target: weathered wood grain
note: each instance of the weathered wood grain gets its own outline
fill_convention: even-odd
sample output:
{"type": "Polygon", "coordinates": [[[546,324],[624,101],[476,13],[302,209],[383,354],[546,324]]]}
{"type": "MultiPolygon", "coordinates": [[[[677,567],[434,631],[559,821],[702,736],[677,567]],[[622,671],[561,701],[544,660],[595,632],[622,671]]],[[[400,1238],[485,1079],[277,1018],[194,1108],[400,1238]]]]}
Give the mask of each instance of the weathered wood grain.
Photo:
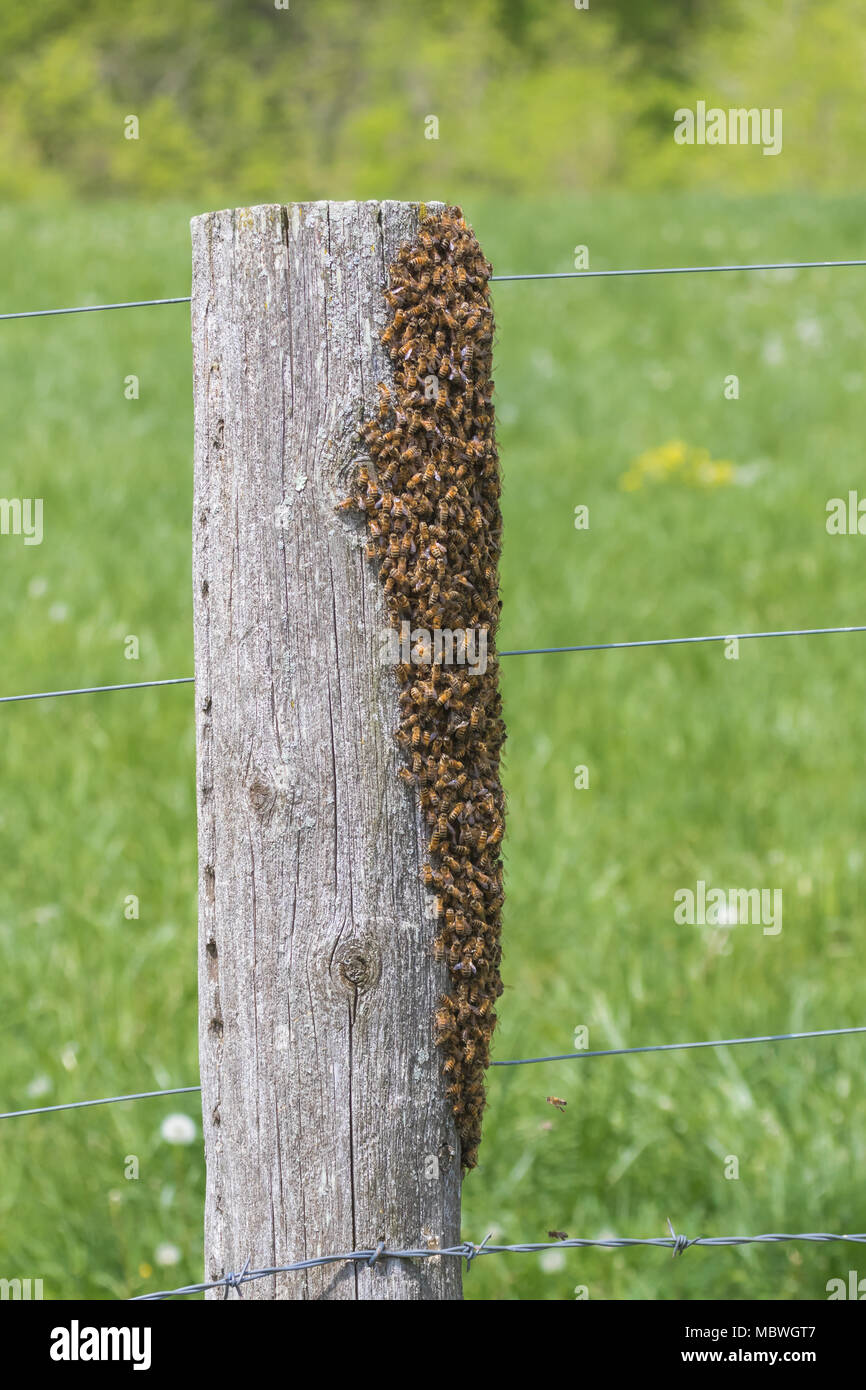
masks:
{"type": "MultiPolygon", "coordinates": [[[[459,1242],[460,1154],[433,1038],[432,1015],[447,974],[432,958],[433,905],[420,880],[424,841],[414,791],[397,779],[397,681],[380,653],[387,620],[376,568],[365,560],[363,524],[334,510],[358,461],[358,423],[377,406],[377,382],[390,380],[390,364],[378,340],[386,315],[386,269],[401,241],[413,238],[421,215],[417,203],[317,203],[220,211],[194,219],[192,311],[195,406],[194,568],[200,901],[200,1054],[207,1175],[204,1278],[357,1248],[441,1247],[459,1242]]],[[[458,1259],[332,1265],[244,1284],[244,1299],[456,1299],[462,1295],[458,1259]]]]}

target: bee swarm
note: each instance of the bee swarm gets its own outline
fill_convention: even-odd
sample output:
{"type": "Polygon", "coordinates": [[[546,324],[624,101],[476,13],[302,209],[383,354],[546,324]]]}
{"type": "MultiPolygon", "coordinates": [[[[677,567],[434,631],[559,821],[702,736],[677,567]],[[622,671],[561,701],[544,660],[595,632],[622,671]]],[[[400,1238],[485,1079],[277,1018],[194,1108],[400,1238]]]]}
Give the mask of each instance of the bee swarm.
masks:
{"type": "Polygon", "coordinates": [[[504,735],[494,640],[499,618],[498,561],[501,547],[500,478],[494,431],[492,364],[493,317],[487,284],[492,270],[458,207],[423,217],[415,244],[400,247],[385,295],[393,314],[381,337],[394,366],[393,392],[381,384],[378,414],[361,429],[372,467],[362,469],[344,508],[360,510],[366,516],[369,558],[377,560],[391,624],[433,631],[487,630],[487,669],[474,671],[460,664],[398,664],[399,720],[396,736],[408,760],[400,774],[419,788],[421,813],[430,832],[424,882],[436,896],[437,932],[432,950],[449,969],[449,991],[435,1013],[435,1031],[460,1136],[464,1168],[476,1166],[484,1103],[484,1079],[500,984],[504,796],[498,771],[504,735]]]}

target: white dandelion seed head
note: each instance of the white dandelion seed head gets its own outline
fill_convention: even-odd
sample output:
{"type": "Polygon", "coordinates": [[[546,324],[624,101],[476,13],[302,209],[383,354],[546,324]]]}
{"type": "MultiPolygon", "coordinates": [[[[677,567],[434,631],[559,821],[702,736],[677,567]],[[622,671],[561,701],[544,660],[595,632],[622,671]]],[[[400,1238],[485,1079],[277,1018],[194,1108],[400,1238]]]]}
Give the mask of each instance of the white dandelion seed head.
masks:
{"type": "Polygon", "coordinates": [[[176,1113],[166,1116],[161,1125],[160,1130],[161,1136],[166,1143],[182,1145],[193,1143],[197,1133],[195,1122],[189,1116],[183,1113],[176,1113]]]}

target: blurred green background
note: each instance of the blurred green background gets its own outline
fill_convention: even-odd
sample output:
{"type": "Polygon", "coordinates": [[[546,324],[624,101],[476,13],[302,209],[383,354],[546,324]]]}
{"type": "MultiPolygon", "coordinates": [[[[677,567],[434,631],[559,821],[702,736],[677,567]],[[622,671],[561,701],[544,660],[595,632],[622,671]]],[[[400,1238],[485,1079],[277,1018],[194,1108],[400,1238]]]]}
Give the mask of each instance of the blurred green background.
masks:
{"type": "MultiPolygon", "coordinates": [[[[572,269],[575,245],[588,246],[591,268],[863,257],[861,97],[866,41],[853,0],[643,4],[528,0],[424,3],[292,0],[286,12],[265,3],[15,3],[0,13],[0,255],[3,311],[187,294],[190,215],[218,206],[317,197],[441,198],[462,203],[498,273],[572,269]],[[672,112],[696,102],[784,109],[784,152],[676,146],[672,112]]],[[[504,978],[498,1058],[571,1051],[575,1027],[588,1026],[590,1048],[863,1024],[862,899],[865,818],[862,636],[747,642],[730,662],[719,645],[512,659],[504,664],[509,815],[504,978]],[[784,929],[676,927],[672,894],[702,878],[711,885],[782,889],[784,929]],[[574,789],[576,766],[589,767],[589,789],[574,789]]],[[[825,502],[862,485],[866,280],[861,269],[495,285],[497,414],[504,476],[503,647],[860,623],[861,538],[826,534],[825,502]],[[653,473],[654,451],[677,442],[729,466],[702,479],[675,467],[653,473]],[[572,524],[579,504],[589,506],[589,530],[572,524]]],[[[189,687],[2,706],[3,794],[0,804],[0,1105],[3,1110],[196,1082],[194,737],[189,687]]],[[[510,1242],[545,1240],[550,1229],[583,1236],[689,1234],[864,1230],[863,1040],[853,1037],[491,1071],[482,1163],[464,1185],[464,1235],[510,1242]]],[[[190,564],[192,408],[188,314],[181,306],[0,324],[0,496],[44,498],[43,545],[0,536],[0,694],[187,675],[192,671],[190,564]]],[[[198,1097],[188,1096],[1,1122],[0,1276],[43,1278],[45,1297],[119,1298],[200,1279],[203,1168],[198,1097]]],[[[478,1260],[465,1286],[468,1298],[569,1299],[584,1285],[592,1298],[818,1298],[858,1260],[844,1245],[712,1250],[566,1251],[478,1260]]]]}

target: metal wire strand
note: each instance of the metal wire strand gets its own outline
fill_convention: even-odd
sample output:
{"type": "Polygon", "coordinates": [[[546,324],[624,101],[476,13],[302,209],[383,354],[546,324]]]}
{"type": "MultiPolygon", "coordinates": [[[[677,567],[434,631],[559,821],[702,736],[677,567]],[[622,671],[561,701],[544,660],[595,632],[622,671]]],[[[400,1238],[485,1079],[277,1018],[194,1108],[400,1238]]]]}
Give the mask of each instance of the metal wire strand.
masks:
{"type": "MultiPolygon", "coordinates": [[[[499,657],[505,657],[663,646],[798,636],[857,633],[866,631],[866,625],[860,625],[697,636],[637,640],[527,649],[506,650],[498,653],[499,657]]],[[[171,679],[53,691],[38,692],[0,697],[0,703],[6,703],[66,696],[193,683],[194,677],[171,679]]]]}
{"type": "Polygon", "coordinates": [[[190,303],[190,296],[94,305],[79,306],[7,313],[0,314],[0,320],[8,320],[114,310],[138,307],[184,303],[190,303]]]}
{"type": "Polygon", "coordinates": [[[11,1112],[0,1113],[0,1119],[48,1113],[59,1111],[83,1108],[119,1102],[181,1094],[200,1092],[201,1086],[190,1086],[163,1090],[151,1091],[47,1106],[11,1112]]]}
{"type": "Polygon", "coordinates": [[[721,642],[810,635],[820,635],[861,632],[866,631],[866,625],[854,626],[830,627],[694,636],[611,642],[503,651],[497,654],[502,657],[577,652],[702,643],[721,642]]]}
{"type": "MultiPolygon", "coordinates": [[[[851,1034],[866,1033],[866,1026],[854,1026],[834,1029],[681,1043],[651,1045],[628,1048],[578,1052],[565,1054],[490,1062],[490,1066],[514,1066],[577,1059],[637,1054],[641,1053],[749,1044],[851,1034]]],[[[123,1101],[201,1091],[200,1085],[161,1091],[153,1091],[63,1104],[11,1112],[0,1113],[0,1119],[46,1113],[123,1101]]]]}
{"type": "Polygon", "coordinates": [[[741,1037],[704,1041],[650,1045],[627,1048],[575,1052],[564,1054],[507,1060],[491,1061],[490,1066],[513,1066],[601,1057],[725,1046],[742,1045],[860,1033],[866,1033],[866,1026],[851,1027],[748,1037],[741,1037]]]}
{"type": "Polygon", "coordinates": [[[123,690],[176,685],[195,682],[193,677],[149,681],[53,691],[30,693],[0,697],[0,703],[17,702],[74,695],[81,695],[95,693],[100,693],[123,690]]]}
{"type": "Polygon", "coordinates": [[[698,1237],[691,1239],[681,1235],[657,1238],[638,1238],[616,1237],[594,1239],[568,1238],[558,1241],[496,1246],[488,1244],[490,1237],[476,1245],[470,1242],[439,1250],[426,1248],[393,1251],[385,1249],[356,1251],[312,1258],[294,1263],[235,1274],[230,1273],[219,1280],[136,1296],[128,1301],[154,1301],[221,1288],[239,1290],[239,1284],[282,1273],[290,1273],[341,1262],[369,1263],[373,1257],[398,1259],[415,1258],[458,1258],[470,1261],[477,1257],[498,1254],[536,1253],[554,1249],[581,1248],[614,1248],[647,1247],[668,1248],[677,1256],[693,1246],[721,1247],[801,1241],[822,1243],[831,1242],[866,1243],[866,1234],[796,1233],[769,1233],[753,1236],[698,1237]]]}
{"type": "MultiPolygon", "coordinates": [[[[634,268],[494,275],[489,278],[491,282],[538,281],[545,280],[625,277],[710,273],[723,273],[741,271],[770,271],[865,266],[865,259],[834,260],[692,266],[651,268],[634,268]]],[[[5,313],[0,314],[0,320],[8,320],[184,303],[191,303],[191,296],[178,297],[5,313]]]]}
{"type": "Polygon", "coordinates": [[[749,264],[738,264],[599,270],[503,275],[490,276],[490,281],[536,281],[541,280],[621,277],[708,273],[721,273],[741,271],[771,271],[816,268],[836,268],[866,265],[866,259],[851,259],[834,261],[813,261],[749,264]]]}

